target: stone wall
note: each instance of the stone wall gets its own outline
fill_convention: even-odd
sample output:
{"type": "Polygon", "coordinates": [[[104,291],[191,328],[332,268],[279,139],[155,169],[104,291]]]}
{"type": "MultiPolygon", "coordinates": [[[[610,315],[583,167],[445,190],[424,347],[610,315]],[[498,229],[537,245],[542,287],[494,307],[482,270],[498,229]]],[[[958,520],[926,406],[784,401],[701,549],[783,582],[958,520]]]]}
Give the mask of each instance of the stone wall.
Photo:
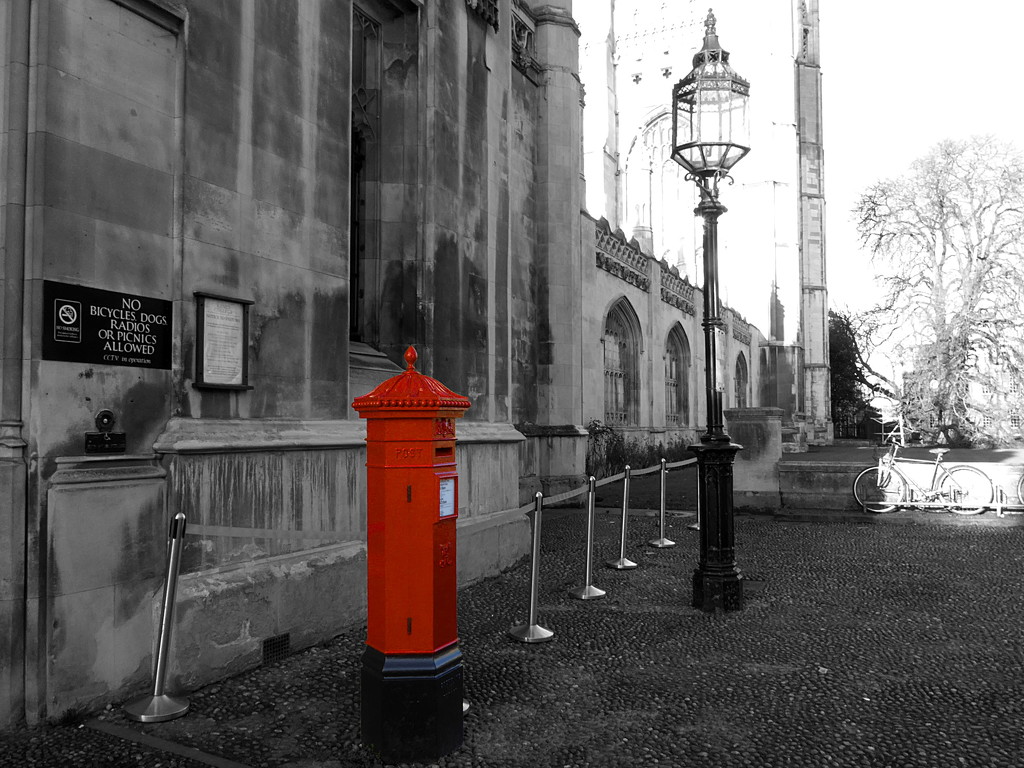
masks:
{"type": "Polygon", "coordinates": [[[781,504],[779,484],[779,460],[782,454],[782,409],[776,408],[725,409],[726,429],[733,441],[744,447],[737,454],[734,467],[734,504],[737,509],[749,509],[759,511],[777,511],[781,504]]]}
{"type": "MultiPolygon", "coordinates": [[[[582,324],[582,354],[586,373],[582,385],[584,422],[605,421],[605,328],[610,310],[625,303],[636,320],[639,369],[638,409],[634,423],[613,426],[631,439],[644,443],[693,443],[706,425],[706,403],[704,374],[703,293],[667,264],[643,252],[636,240],[628,240],[620,230],[613,231],[605,220],[595,221],[584,213],[582,252],[585,302],[582,324]],[[669,423],[666,410],[666,346],[671,332],[682,334],[691,360],[684,379],[689,405],[684,423],[669,423]]],[[[738,357],[743,356],[748,374],[747,405],[757,404],[762,387],[760,367],[754,363],[765,340],[760,331],[727,307],[721,313],[728,329],[718,346],[719,381],[724,388],[726,407],[736,406],[735,371],[738,357]]]]}
{"type": "Polygon", "coordinates": [[[350,400],[390,375],[409,343],[418,346],[421,368],[474,402],[460,430],[457,460],[462,477],[459,578],[465,583],[506,567],[528,551],[528,521],[519,512],[518,464],[525,440],[512,423],[563,425],[567,442],[536,453],[538,482],[578,475],[582,464],[577,368],[571,372],[576,327],[563,308],[581,303],[576,256],[581,189],[577,165],[580,86],[575,70],[577,29],[563,3],[549,3],[536,15],[520,2],[513,9],[530,33],[510,40],[512,4],[500,3],[502,19],[487,19],[462,0],[262,0],[258,3],[210,3],[203,0],[55,0],[38,4],[0,3],[0,94],[17,108],[0,112],[2,235],[4,297],[0,432],[1,557],[0,635],[0,724],[48,718],[140,692],[149,671],[168,514],[183,510],[188,520],[173,676],[190,686],[259,662],[263,641],[286,633],[297,648],[359,621],[365,609],[364,425],[351,413],[350,400]],[[54,361],[43,354],[44,285],[56,283],[170,302],[168,367],[54,361]],[[101,408],[113,410],[129,457],[151,457],[154,497],[106,489],[93,504],[94,483],[64,483],[61,467],[82,464],[85,438],[101,408]],[[197,294],[236,300],[248,309],[248,334],[241,343],[248,378],[238,386],[205,387],[197,371],[197,294]],[[84,567],[70,545],[90,524],[109,534],[86,588],[74,588],[74,572],[84,567]],[[359,54],[363,89],[352,94],[354,23],[377,48],[359,54]],[[353,178],[356,131],[370,138],[372,159],[358,185],[353,178]],[[102,518],[106,502],[128,523],[102,518]],[[359,220],[363,238],[353,252],[353,222],[359,220]],[[144,572],[121,566],[146,561],[144,572]]]}

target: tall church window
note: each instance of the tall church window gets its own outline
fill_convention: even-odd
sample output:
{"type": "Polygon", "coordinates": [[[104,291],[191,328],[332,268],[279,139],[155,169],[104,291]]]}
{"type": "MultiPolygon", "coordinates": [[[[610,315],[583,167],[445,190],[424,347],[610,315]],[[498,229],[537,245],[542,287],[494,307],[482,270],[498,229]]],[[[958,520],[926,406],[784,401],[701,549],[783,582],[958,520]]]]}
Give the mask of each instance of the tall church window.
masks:
{"type": "Polygon", "coordinates": [[[744,356],[741,352],[737,357],[736,361],[734,378],[735,394],[734,405],[738,408],[744,408],[748,407],[748,396],[749,380],[748,367],[744,356]]]}
{"type": "Polygon", "coordinates": [[[354,7],[352,38],[352,95],[351,183],[350,274],[350,338],[368,342],[371,298],[368,293],[372,288],[379,255],[379,226],[380,138],[381,94],[383,47],[381,24],[359,9],[354,7]]]}
{"type": "Polygon", "coordinates": [[[676,426],[684,426],[689,424],[689,395],[690,349],[685,334],[676,326],[669,335],[666,346],[665,369],[666,424],[676,426]]]}
{"type": "Polygon", "coordinates": [[[639,325],[632,310],[627,301],[622,300],[613,307],[606,318],[604,337],[605,420],[608,425],[636,425],[639,419],[639,325]]]}

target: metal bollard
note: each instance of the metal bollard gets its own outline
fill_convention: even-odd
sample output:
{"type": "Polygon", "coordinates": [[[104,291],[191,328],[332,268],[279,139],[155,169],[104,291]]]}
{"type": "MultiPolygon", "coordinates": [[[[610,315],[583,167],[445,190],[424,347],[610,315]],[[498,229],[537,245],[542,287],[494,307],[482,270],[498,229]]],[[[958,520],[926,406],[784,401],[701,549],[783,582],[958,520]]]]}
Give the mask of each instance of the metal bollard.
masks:
{"type": "Polygon", "coordinates": [[[667,548],[675,546],[675,542],[665,537],[666,497],[667,459],[661,458],[660,481],[660,533],[659,538],[650,540],[649,544],[654,547],[659,548],[667,548]]]}
{"type": "Polygon", "coordinates": [[[698,493],[697,497],[696,522],[687,526],[690,530],[699,531],[700,529],[701,519],[701,515],[700,494],[698,493]]]}
{"type": "Polygon", "coordinates": [[[594,599],[605,596],[606,591],[592,585],[592,553],[594,533],[595,504],[596,490],[596,479],[590,475],[588,494],[588,511],[586,553],[585,584],[581,587],[570,589],[569,594],[581,600],[594,599]]]}
{"type": "Polygon", "coordinates": [[[143,697],[122,707],[129,720],[146,723],[162,722],[178,718],[188,712],[190,705],[188,698],[175,698],[163,694],[169,648],[180,558],[186,527],[186,520],[183,512],[178,512],[170,523],[168,556],[160,624],[160,629],[152,695],[143,697]]]}
{"type": "Polygon", "coordinates": [[[631,466],[626,465],[624,469],[624,484],[622,508],[620,555],[618,560],[607,561],[607,566],[617,570],[623,570],[636,568],[638,564],[625,557],[625,552],[627,532],[628,504],[631,466]]]}
{"type": "Polygon", "coordinates": [[[537,643],[549,640],[554,636],[553,632],[537,624],[537,605],[540,555],[540,541],[543,495],[540,491],[535,494],[535,510],[532,549],[531,585],[528,623],[516,626],[509,630],[509,635],[515,639],[527,643],[537,643]]]}

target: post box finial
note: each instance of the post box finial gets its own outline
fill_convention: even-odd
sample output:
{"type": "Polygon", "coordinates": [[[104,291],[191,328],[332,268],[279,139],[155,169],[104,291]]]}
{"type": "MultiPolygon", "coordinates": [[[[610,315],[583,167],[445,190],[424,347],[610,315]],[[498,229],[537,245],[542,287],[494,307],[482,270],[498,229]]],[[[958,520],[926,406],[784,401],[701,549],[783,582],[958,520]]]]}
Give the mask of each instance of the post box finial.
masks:
{"type": "Polygon", "coordinates": [[[407,370],[411,371],[415,369],[415,363],[418,358],[418,356],[413,346],[410,345],[405,352],[404,357],[408,365],[407,370]]]}

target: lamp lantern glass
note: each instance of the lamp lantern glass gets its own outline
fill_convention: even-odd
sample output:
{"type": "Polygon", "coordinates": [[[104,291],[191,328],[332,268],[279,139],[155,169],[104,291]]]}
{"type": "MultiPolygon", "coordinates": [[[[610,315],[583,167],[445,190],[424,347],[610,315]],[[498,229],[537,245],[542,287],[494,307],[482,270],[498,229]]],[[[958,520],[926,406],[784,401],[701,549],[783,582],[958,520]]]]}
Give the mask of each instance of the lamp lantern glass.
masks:
{"type": "Polygon", "coordinates": [[[729,52],[722,49],[717,37],[714,15],[710,11],[705,22],[705,35],[703,47],[693,58],[693,69],[673,88],[672,158],[697,178],[722,177],[749,151],[749,82],[739,75],[729,63],[729,52]]]}

